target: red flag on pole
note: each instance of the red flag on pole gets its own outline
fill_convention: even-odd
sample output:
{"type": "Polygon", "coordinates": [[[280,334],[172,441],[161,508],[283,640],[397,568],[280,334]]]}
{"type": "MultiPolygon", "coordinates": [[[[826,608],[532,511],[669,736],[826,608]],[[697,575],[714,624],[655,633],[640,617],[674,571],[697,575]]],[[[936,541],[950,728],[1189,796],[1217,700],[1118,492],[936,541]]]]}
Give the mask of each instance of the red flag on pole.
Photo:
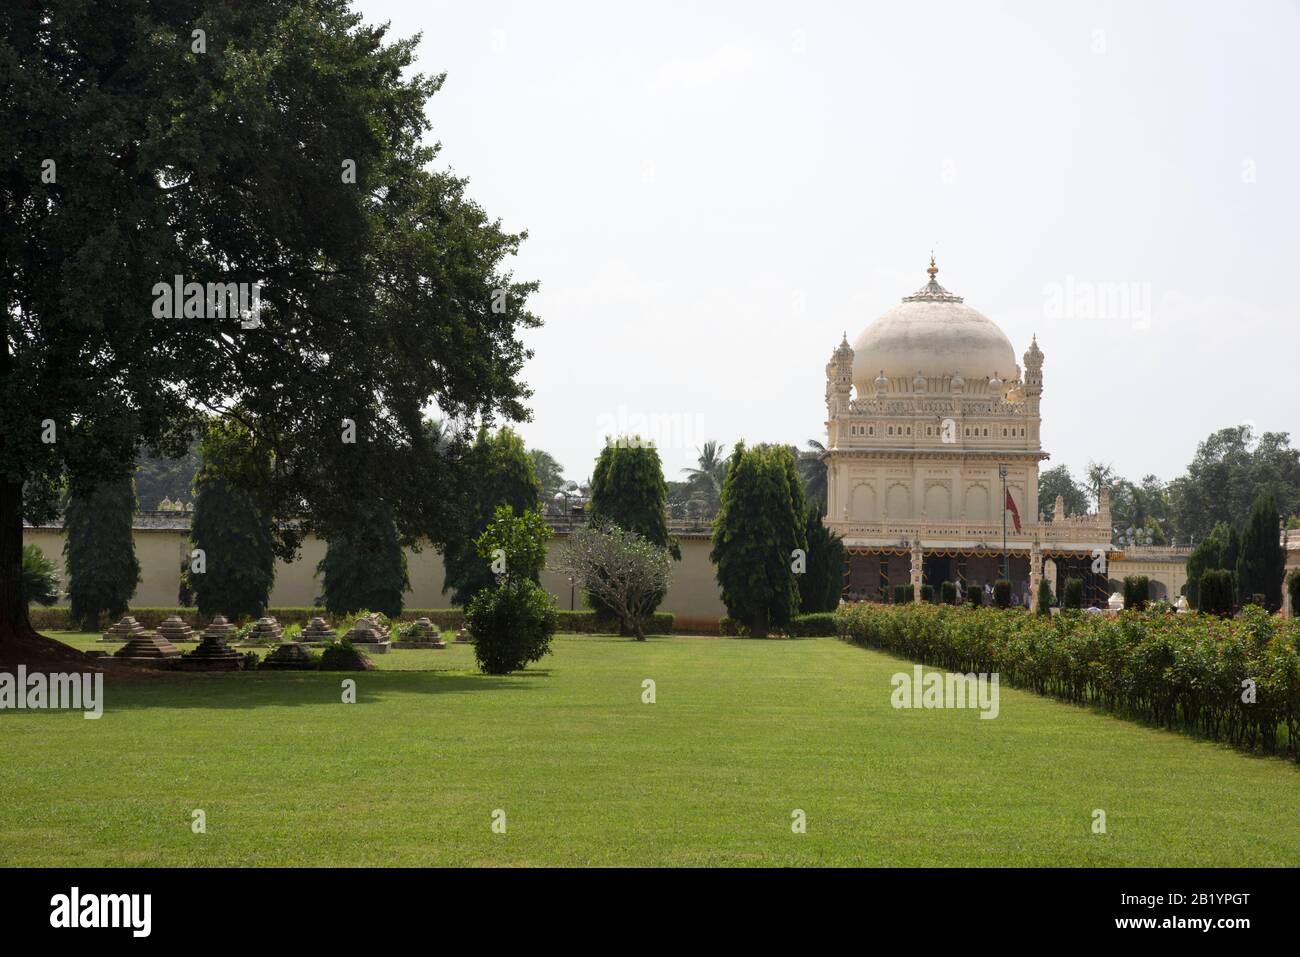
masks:
{"type": "Polygon", "coordinates": [[[1012,515],[1015,531],[1021,533],[1021,520],[1017,508],[1009,491],[1005,492],[1005,499],[1004,508],[1010,511],[1012,515]]]}

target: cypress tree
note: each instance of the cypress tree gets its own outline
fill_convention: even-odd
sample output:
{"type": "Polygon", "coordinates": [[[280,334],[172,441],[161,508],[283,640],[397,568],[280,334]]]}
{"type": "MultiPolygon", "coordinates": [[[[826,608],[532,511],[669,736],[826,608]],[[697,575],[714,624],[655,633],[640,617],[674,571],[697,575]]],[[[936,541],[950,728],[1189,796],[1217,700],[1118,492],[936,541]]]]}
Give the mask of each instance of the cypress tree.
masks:
{"type": "Polygon", "coordinates": [[[1150,585],[1148,576],[1133,575],[1124,577],[1123,584],[1124,609],[1144,610],[1148,606],[1150,585]]]}
{"type": "Polygon", "coordinates": [[[1264,492],[1257,495],[1241,538],[1239,553],[1235,565],[1239,601],[1245,603],[1257,595],[1264,595],[1264,606],[1273,612],[1282,605],[1282,582],[1285,571],[1286,557],[1280,541],[1280,521],[1275,499],[1271,492],[1264,492]]]}
{"type": "Polygon", "coordinates": [[[591,518],[594,523],[610,523],[637,534],[658,547],[671,547],[665,508],[667,486],[663,477],[661,460],[657,449],[634,438],[621,437],[615,441],[607,441],[598,456],[591,480],[591,518]]]}
{"type": "Polygon", "coordinates": [[[814,502],[806,509],[804,530],[807,547],[806,571],[797,578],[800,594],[800,613],[805,614],[835,610],[839,603],[843,586],[843,550],[842,539],[827,528],[822,520],[819,506],[814,502]]]}
{"type": "Polygon", "coordinates": [[[719,514],[715,523],[711,556],[728,616],[744,624],[752,637],[764,637],[772,629],[785,627],[799,606],[800,591],[792,566],[794,549],[806,547],[802,489],[788,448],[758,445],[751,449],[739,442],[733,450],[723,488],[719,514]],[[793,475],[796,488],[790,488],[793,475]]]}
{"type": "Polygon", "coordinates": [[[322,586],[322,594],[317,600],[330,614],[339,617],[364,610],[381,612],[393,620],[401,614],[405,592],[409,589],[407,560],[400,543],[394,522],[390,519],[376,519],[370,525],[371,535],[346,534],[330,539],[324,558],[318,563],[317,570],[322,586]]]}
{"type": "Polygon", "coordinates": [[[132,526],[136,500],[130,477],[94,485],[76,483],[68,499],[64,516],[66,536],[64,547],[71,620],[84,631],[97,630],[101,613],[115,619],[124,613],[140,579],[140,566],[135,554],[132,526]]]}
{"type": "MultiPolygon", "coordinates": [[[[594,525],[612,524],[637,534],[655,546],[669,549],[674,559],[680,560],[680,551],[675,540],[670,539],[665,506],[667,487],[658,450],[636,437],[621,436],[616,440],[608,439],[599,454],[592,474],[590,518],[594,525]]],[[[598,599],[589,595],[586,602],[600,617],[614,617],[614,612],[598,599]]],[[[651,611],[662,601],[662,595],[652,604],[651,611]]]]}
{"type": "Polygon", "coordinates": [[[1051,588],[1046,577],[1040,579],[1038,587],[1036,612],[1041,615],[1050,615],[1052,597],[1051,588]]]}
{"type": "Polygon", "coordinates": [[[1195,609],[1200,609],[1199,585],[1205,571],[1226,568],[1235,569],[1236,553],[1235,532],[1226,522],[1220,522],[1214,526],[1209,535],[1195,546],[1188,558],[1186,596],[1191,607],[1195,609]],[[1232,565],[1226,564],[1231,555],[1232,565]]]}
{"type": "Polygon", "coordinates": [[[1202,574],[1199,591],[1201,603],[1199,610],[1205,613],[1225,617],[1231,617],[1233,613],[1234,582],[1232,573],[1225,569],[1209,569],[1202,574]]]}
{"type": "Polygon", "coordinates": [[[271,467],[269,454],[245,427],[231,419],[212,422],[200,443],[201,465],[195,479],[195,496],[191,535],[192,544],[200,554],[193,557],[186,578],[201,616],[225,615],[232,620],[262,616],[268,604],[275,575],[273,518],[260,497],[270,483],[271,467]]]}

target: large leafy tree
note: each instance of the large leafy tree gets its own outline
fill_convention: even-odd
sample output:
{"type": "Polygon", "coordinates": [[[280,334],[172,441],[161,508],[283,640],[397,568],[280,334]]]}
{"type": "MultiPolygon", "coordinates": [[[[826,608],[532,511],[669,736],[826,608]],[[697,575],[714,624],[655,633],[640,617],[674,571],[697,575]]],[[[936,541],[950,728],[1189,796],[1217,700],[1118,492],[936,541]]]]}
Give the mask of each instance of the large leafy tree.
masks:
{"type": "Polygon", "coordinates": [[[195,480],[195,503],[190,536],[195,549],[185,579],[200,613],[207,616],[224,615],[232,619],[261,616],[267,607],[275,578],[274,519],[264,496],[272,461],[268,448],[252,432],[234,420],[213,420],[200,444],[201,466],[195,480]]]}
{"type": "MultiPolygon", "coordinates": [[[[680,550],[675,540],[670,537],[665,506],[667,488],[658,451],[652,444],[641,441],[638,437],[621,436],[616,439],[608,438],[595,463],[590,488],[590,519],[593,524],[604,527],[613,526],[635,533],[655,547],[668,549],[674,559],[680,559],[680,550]]],[[[588,590],[587,603],[600,616],[617,618],[617,612],[601,598],[599,590],[588,590]]],[[[663,595],[659,593],[646,613],[651,614],[662,600],[663,595]]]]}
{"type": "Polygon", "coordinates": [[[338,617],[364,610],[381,612],[391,618],[396,618],[401,614],[405,592],[410,588],[407,561],[391,517],[378,517],[366,523],[370,527],[343,534],[328,543],[326,552],[316,569],[321,581],[322,593],[318,600],[328,612],[338,617]]]}
{"type": "Polygon", "coordinates": [[[1282,606],[1282,586],[1287,557],[1280,541],[1280,523],[1278,509],[1273,495],[1265,490],[1257,496],[1241,536],[1240,547],[1235,566],[1239,600],[1245,603],[1257,595],[1263,595],[1265,607],[1273,612],[1282,606]]]}
{"type": "Polygon", "coordinates": [[[0,4],[0,141],[7,147],[0,175],[0,658],[20,659],[64,650],[31,631],[21,588],[22,521],[51,518],[62,483],[110,482],[127,477],[141,447],[175,458],[188,450],[205,412],[239,419],[275,453],[264,496],[276,515],[294,517],[274,530],[277,553],[289,558],[308,529],[330,537],[353,520],[351,506],[363,487],[395,516],[401,537],[447,541],[466,493],[458,454],[438,455],[420,412],[434,405],[454,423],[458,449],[469,443],[469,423],[488,416],[526,417],[519,330],[537,324],[526,305],[535,284],[516,281],[505,267],[524,235],[507,232],[465,195],[465,180],[431,167],[438,146],[426,144],[428,102],[444,78],[411,72],[415,40],[389,41],[385,27],[366,27],[345,0],[270,0],[253,4],[208,0],[187,4],[119,0],[109,16],[99,5],[59,0],[49,4],[0,4]],[[154,318],[159,291],[179,275],[187,282],[263,284],[257,320],[207,309],[200,317],[154,318]]]}
{"type": "Polygon", "coordinates": [[[95,631],[102,613],[114,619],[124,613],[140,579],[140,566],[136,557],[132,530],[136,499],[130,478],[125,478],[91,487],[73,486],[64,513],[64,550],[71,618],[83,631],[95,631]]]}
{"type": "Polygon", "coordinates": [[[1039,476],[1039,506],[1048,522],[1054,518],[1054,504],[1058,495],[1062,497],[1067,515],[1079,515],[1088,511],[1088,493],[1084,487],[1073,478],[1068,467],[1063,464],[1041,472],[1039,476]]]}
{"type": "Polygon", "coordinates": [[[730,458],[718,517],[715,523],[711,556],[729,616],[744,624],[752,637],[764,637],[771,629],[786,626],[799,607],[800,594],[795,571],[795,549],[807,549],[804,524],[805,504],[794,458],[788,447],[759,445],[748,449],[743,442],[736,445],[730,458]]]}
{"type": "Polygon", "coordinates": [[[452,591],[452,603],[465,607],[479,592],[493,584],[494,578],[489,562],[482,560],[476,541],[493,520],[499,506],[508,506],[520,516],[536,508],[542,490],[529,455],[520,436],[511,429],[504,427],[493,433],[481,427],[473,445],[463,459],[472,479],[472,488],[467,496],[456,536],[444,551],[445,578],[443,592],[452,591]]]}
{"type": "Polygon", "coordinates": [[[1281,514],[1291,514],[1300,509],[1300,450],[1291,448],[1289,434],[1267,432],[1257,437],[1249,426],[1243,425],[1216,431],[1200,444],[1185,474],[1169,484],[1169,510],[1179,538],[1203,539],[1221,521],[1240,529],[1245,525],[1260,489],[1271,489],[1281,514]]]}

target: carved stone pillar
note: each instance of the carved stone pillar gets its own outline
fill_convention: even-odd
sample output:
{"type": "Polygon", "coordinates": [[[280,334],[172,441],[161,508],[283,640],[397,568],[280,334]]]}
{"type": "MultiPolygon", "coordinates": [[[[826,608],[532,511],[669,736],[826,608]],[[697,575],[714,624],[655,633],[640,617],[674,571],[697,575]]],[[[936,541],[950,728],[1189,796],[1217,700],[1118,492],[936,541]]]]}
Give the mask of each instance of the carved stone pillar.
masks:
{"type": "Polygon", "coordinates": [[[911,582],[914,594],[914,602],[919,604],[922,600],[921,592],[923,580],[923,556],[921,544],[919,538],[914,538],[911,547],[911,582]]]}
{"type": "Polygon", "coordinates": [[[1031,607],[1036,608],[1039,585],[1042,577],[1043,563],[1042,551],[1040,542],[1036,538],[1031,547],[1029,577],[1030,597],[1031,607]]]}

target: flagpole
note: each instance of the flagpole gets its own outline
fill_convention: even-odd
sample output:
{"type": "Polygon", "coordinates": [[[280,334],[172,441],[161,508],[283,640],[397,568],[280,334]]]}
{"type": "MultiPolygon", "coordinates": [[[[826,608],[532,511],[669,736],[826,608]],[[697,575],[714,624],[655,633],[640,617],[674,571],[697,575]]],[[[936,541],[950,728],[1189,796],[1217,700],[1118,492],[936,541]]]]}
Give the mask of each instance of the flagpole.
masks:
{"type": "Polygon", "coordinates": [[[1006,505],[1007,498],[1006,485],[1008,470],[1006,464],[999,464],[999,474],[1002,481],[1003,502],[1002,507],[1002,577],[1009,580],[1007,545],[1006,514],[1007,510],[1006,505]]]}

